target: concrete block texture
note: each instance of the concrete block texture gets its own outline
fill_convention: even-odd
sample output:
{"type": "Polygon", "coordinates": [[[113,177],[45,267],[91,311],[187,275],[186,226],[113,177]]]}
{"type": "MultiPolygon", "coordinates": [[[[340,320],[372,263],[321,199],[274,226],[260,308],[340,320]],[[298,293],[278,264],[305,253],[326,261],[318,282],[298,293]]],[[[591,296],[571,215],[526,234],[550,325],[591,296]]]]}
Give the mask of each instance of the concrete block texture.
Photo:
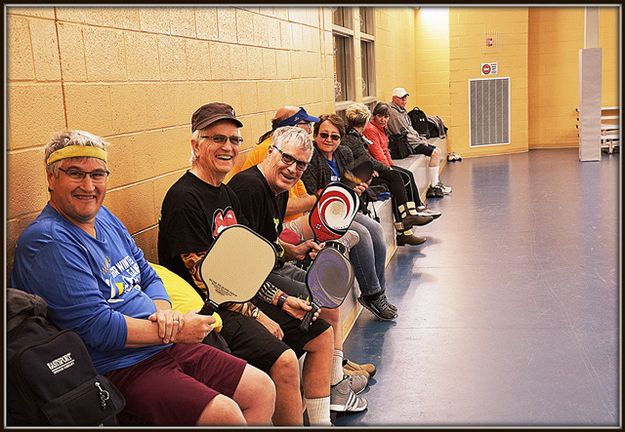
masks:
{"type": "Polygon", "coordinates": [[[29,19],[21,16],[8,15],[7,20],[7,34],[8,52],[7,56],[8,64],[8,77],[10,81],[25,80],[35,80],[35,73],[34,62],[31,45],[30,34],[29,19]]]}
{"type": "Polygon", "coordinates": [[[125,48],[127,71],[127,77],[129,81],[143,81],[150,80],[160,80],[158,39],[156,35],[148,33],[132,32],[124,32],[125,42],[125,48]]]}
{"type": "Polygon", "coordinates": [[[50,138],[51,132],[64,129],[66,124],[61,83],[37,84],[9,83],[8,88],[7,105],[8,109],[7,116],[8,142],[6,147],[10,150],[43,145],[50,138]],[[35,121],[38,125],[41,121],[46,125],[42,127],[34,127],[35,121]]]}
{"type": "Polygon", "coordinates": [[[159,67],[161,80],[166,81],[183,81],[187,79],[186,73],[187,71],[187,59],[185,39],[177,37],[160,35],[158,39],[159,67]]]}
{"type": "Polygon", "coordinates": [[[59,48],[61,57],[61,69],[64,82],[83,82],[87,81],[87,74],[84,43],[82,29],[81,25],[63,22],[57,22],[57,28],[59,44],[59,48]]]}
{"type": "Polygon", "coordinates": [[[20,7],[7,7],[7,15],[18,15],[34,17],[42,18],[55,19],[55,13],[54,8],[50,7],[50,8],[21,7],[20,7]]]}
{"type": "Polygon", "coordinates": [[[198,39],[211,40],[218,40],[219,35],[218,31],[217,8],[208,8],[202,7],[195,9],[196,34],[198,39]]]}
{"type": "Polygon", "coordinates": [[[38,211],[44,206],[47,200],[47,182],[45,172],[44,155],[41,147],[40,147],[11,154],[11,162],[7,168],[7,189],[14,192],[8,195],[7,203],[8,219],[12,219],[21,216],[38,211]]]}
{"type": "Polygon", "coordinates": [[[65,96],[65,106],[67,118],[67,126],[71,129],[82,129],[101,136],[105,136],[112,135],[114,131],[112,119],[112,108],[110,96],[110,85],[106,84],[71,84],[67,83],[64,88],[65,96]]]}
{"type": "Polygon", "coordinates": [[[196,36],[195,12],[193,8],[184,8],[176,7],[170,9],[170,16],[171,34],[174,35],[195,38],[196,36]]]}
{"type": "Polygon", "coordinates": [[[154,214],[154,190],[152,181],[145,182],[136,184],[118,189],[111,189],[107,192],[104,205],[116,215],[124,224],[131,234],[139,231],[143,229],[147,226],[155,225],[157,220],[154,214]]]}
{"type": "Polygon", "coordinates": [[[123,31],[97,27],[83,27],[83,33],[87,73],[88,80],[100,82],[105,81],[124,81],[127,79],[125,46],[124,35],[123,31]]]}
{"type": "Polygon", "coordinates": [[[237,43],[237,27],[236,10],[232,8],[217,8],[218,32],[218,39],[222,42],[233,43],[237,43]]]}

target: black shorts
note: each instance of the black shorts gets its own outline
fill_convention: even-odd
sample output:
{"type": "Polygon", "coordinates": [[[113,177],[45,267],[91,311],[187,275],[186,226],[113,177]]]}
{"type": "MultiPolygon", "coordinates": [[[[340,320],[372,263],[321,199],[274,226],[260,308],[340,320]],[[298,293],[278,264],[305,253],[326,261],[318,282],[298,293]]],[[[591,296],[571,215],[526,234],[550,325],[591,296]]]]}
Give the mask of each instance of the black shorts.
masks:
{"type": "Polygon", "coordinates": [[[252,365],[268,373],[273,365],[282,354],[291,347],[299,359],[304,352],[303,347],[306,343],[319,335],[328,328],[330,324],[318,318],[310,327],[308,333],[304,333],[299,330],[300,321],[292,317],[276,307],[260,301],[258,303],[262,312],[278,323],[284,332],[284,337],[282,341],[273,336],[264,326],[252,318],[243,316],[239,313],[222,309],[218,311],[223,321],[223,327],[220,334],[227,342],[232,355],[244,359],[252,365]]]}
{"type": "Polygon", "coordinates": [[[413,152],[416,154],[423,154],[429,157],[431,157],[432,154],[436,148],[436,146],[431,144],[419,144],[415,147],[413,147],[413,152]]]}

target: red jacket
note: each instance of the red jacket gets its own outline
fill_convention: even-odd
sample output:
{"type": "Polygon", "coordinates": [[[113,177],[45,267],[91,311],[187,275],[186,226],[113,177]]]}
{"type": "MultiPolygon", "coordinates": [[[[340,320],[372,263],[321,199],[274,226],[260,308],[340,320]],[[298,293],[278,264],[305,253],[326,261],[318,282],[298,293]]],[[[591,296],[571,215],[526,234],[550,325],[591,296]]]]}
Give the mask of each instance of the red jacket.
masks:
{"type": "Polygon", "coordinates": [[[393,164],[388,146],[389,140],[385,130],[371,121],[364,127],[363,135],[369,139],[372,143],[368,147],[369,153],[377,160],[385,165],[390,167],[393,164]]]}

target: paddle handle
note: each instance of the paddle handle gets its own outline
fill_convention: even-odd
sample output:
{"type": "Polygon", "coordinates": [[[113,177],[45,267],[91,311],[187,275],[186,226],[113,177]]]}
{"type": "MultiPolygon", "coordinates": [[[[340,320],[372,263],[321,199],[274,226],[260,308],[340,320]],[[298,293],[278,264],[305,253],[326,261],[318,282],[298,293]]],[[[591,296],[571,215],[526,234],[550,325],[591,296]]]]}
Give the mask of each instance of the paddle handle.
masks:
{"type": "Polygon", "coordinates": [[[314,314],[320,310],[320,307],[315,303],[313,302],[309,304],[312,306],[312,309],[306,313],[300,325],[300,330],[305,333],[309,332],[309,328],[312,323],[312,319],[314,316],[314,314]]]}
{"type": "Polygon", "coordinates": [[[216,321],[213,325],[213,330],[218,333],[220,332],[223,327],[223,322],[221,317],[220,316],[217,312],[215,312],[211,315],[216,319],[216,321]]]}

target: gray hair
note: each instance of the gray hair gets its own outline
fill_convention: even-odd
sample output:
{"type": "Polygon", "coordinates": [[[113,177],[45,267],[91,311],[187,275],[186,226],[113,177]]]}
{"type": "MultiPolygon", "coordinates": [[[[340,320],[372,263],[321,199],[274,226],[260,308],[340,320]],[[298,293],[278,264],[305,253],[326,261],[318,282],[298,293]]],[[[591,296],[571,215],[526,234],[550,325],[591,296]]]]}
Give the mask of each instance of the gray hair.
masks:
{"type": "MultiPolygon", "coordinates": [[[[196,141],[199,143],[201,140],[201,135],[204,130],[203,129],[201,130],[197,130],[193,131],[191,139],[196,141]]],[[[193,148],[191,148],[191,155],[189,159],[189,162],[193,165],[195,164],[197,160],[197,156],[195,154],[193,150],[193,148]]]]}
{"type": "MultiPolygon", "coordinates": [[[[69,146],[91,146],[106,150],[109,143],[100,137],[85,131],[79,130],[67,130],[53,135],[50,142],[45,145],[44,150],[44,161],[47,171],[55,175],[58,175],[58,171],[61,160],[55,162],[47,166],[48,159],[53,152],[69,146]]],[[[71,159],[80,159],[81,157],[71,159]]]]}
{"type": "Polygon", "coordinates": [[[360,127],[365,125],[369,120],[371,116],[371,113],[368,107],[362,103],[353,103],[347,107],[345,111],[345,115],[348,121],[348,125],[352,127],[360,127]]]}
{"type": "Polygon", "coordinates": [[[295,143],[297,147],[306,150],[311,150],[311,159],[312,155],[313,144],[309,133],[308,133],[301,128],[296,126],[283,126],[275,130],[272,135],[272,144],[278,149],[282,150],[283,143],[295,143]]]}

